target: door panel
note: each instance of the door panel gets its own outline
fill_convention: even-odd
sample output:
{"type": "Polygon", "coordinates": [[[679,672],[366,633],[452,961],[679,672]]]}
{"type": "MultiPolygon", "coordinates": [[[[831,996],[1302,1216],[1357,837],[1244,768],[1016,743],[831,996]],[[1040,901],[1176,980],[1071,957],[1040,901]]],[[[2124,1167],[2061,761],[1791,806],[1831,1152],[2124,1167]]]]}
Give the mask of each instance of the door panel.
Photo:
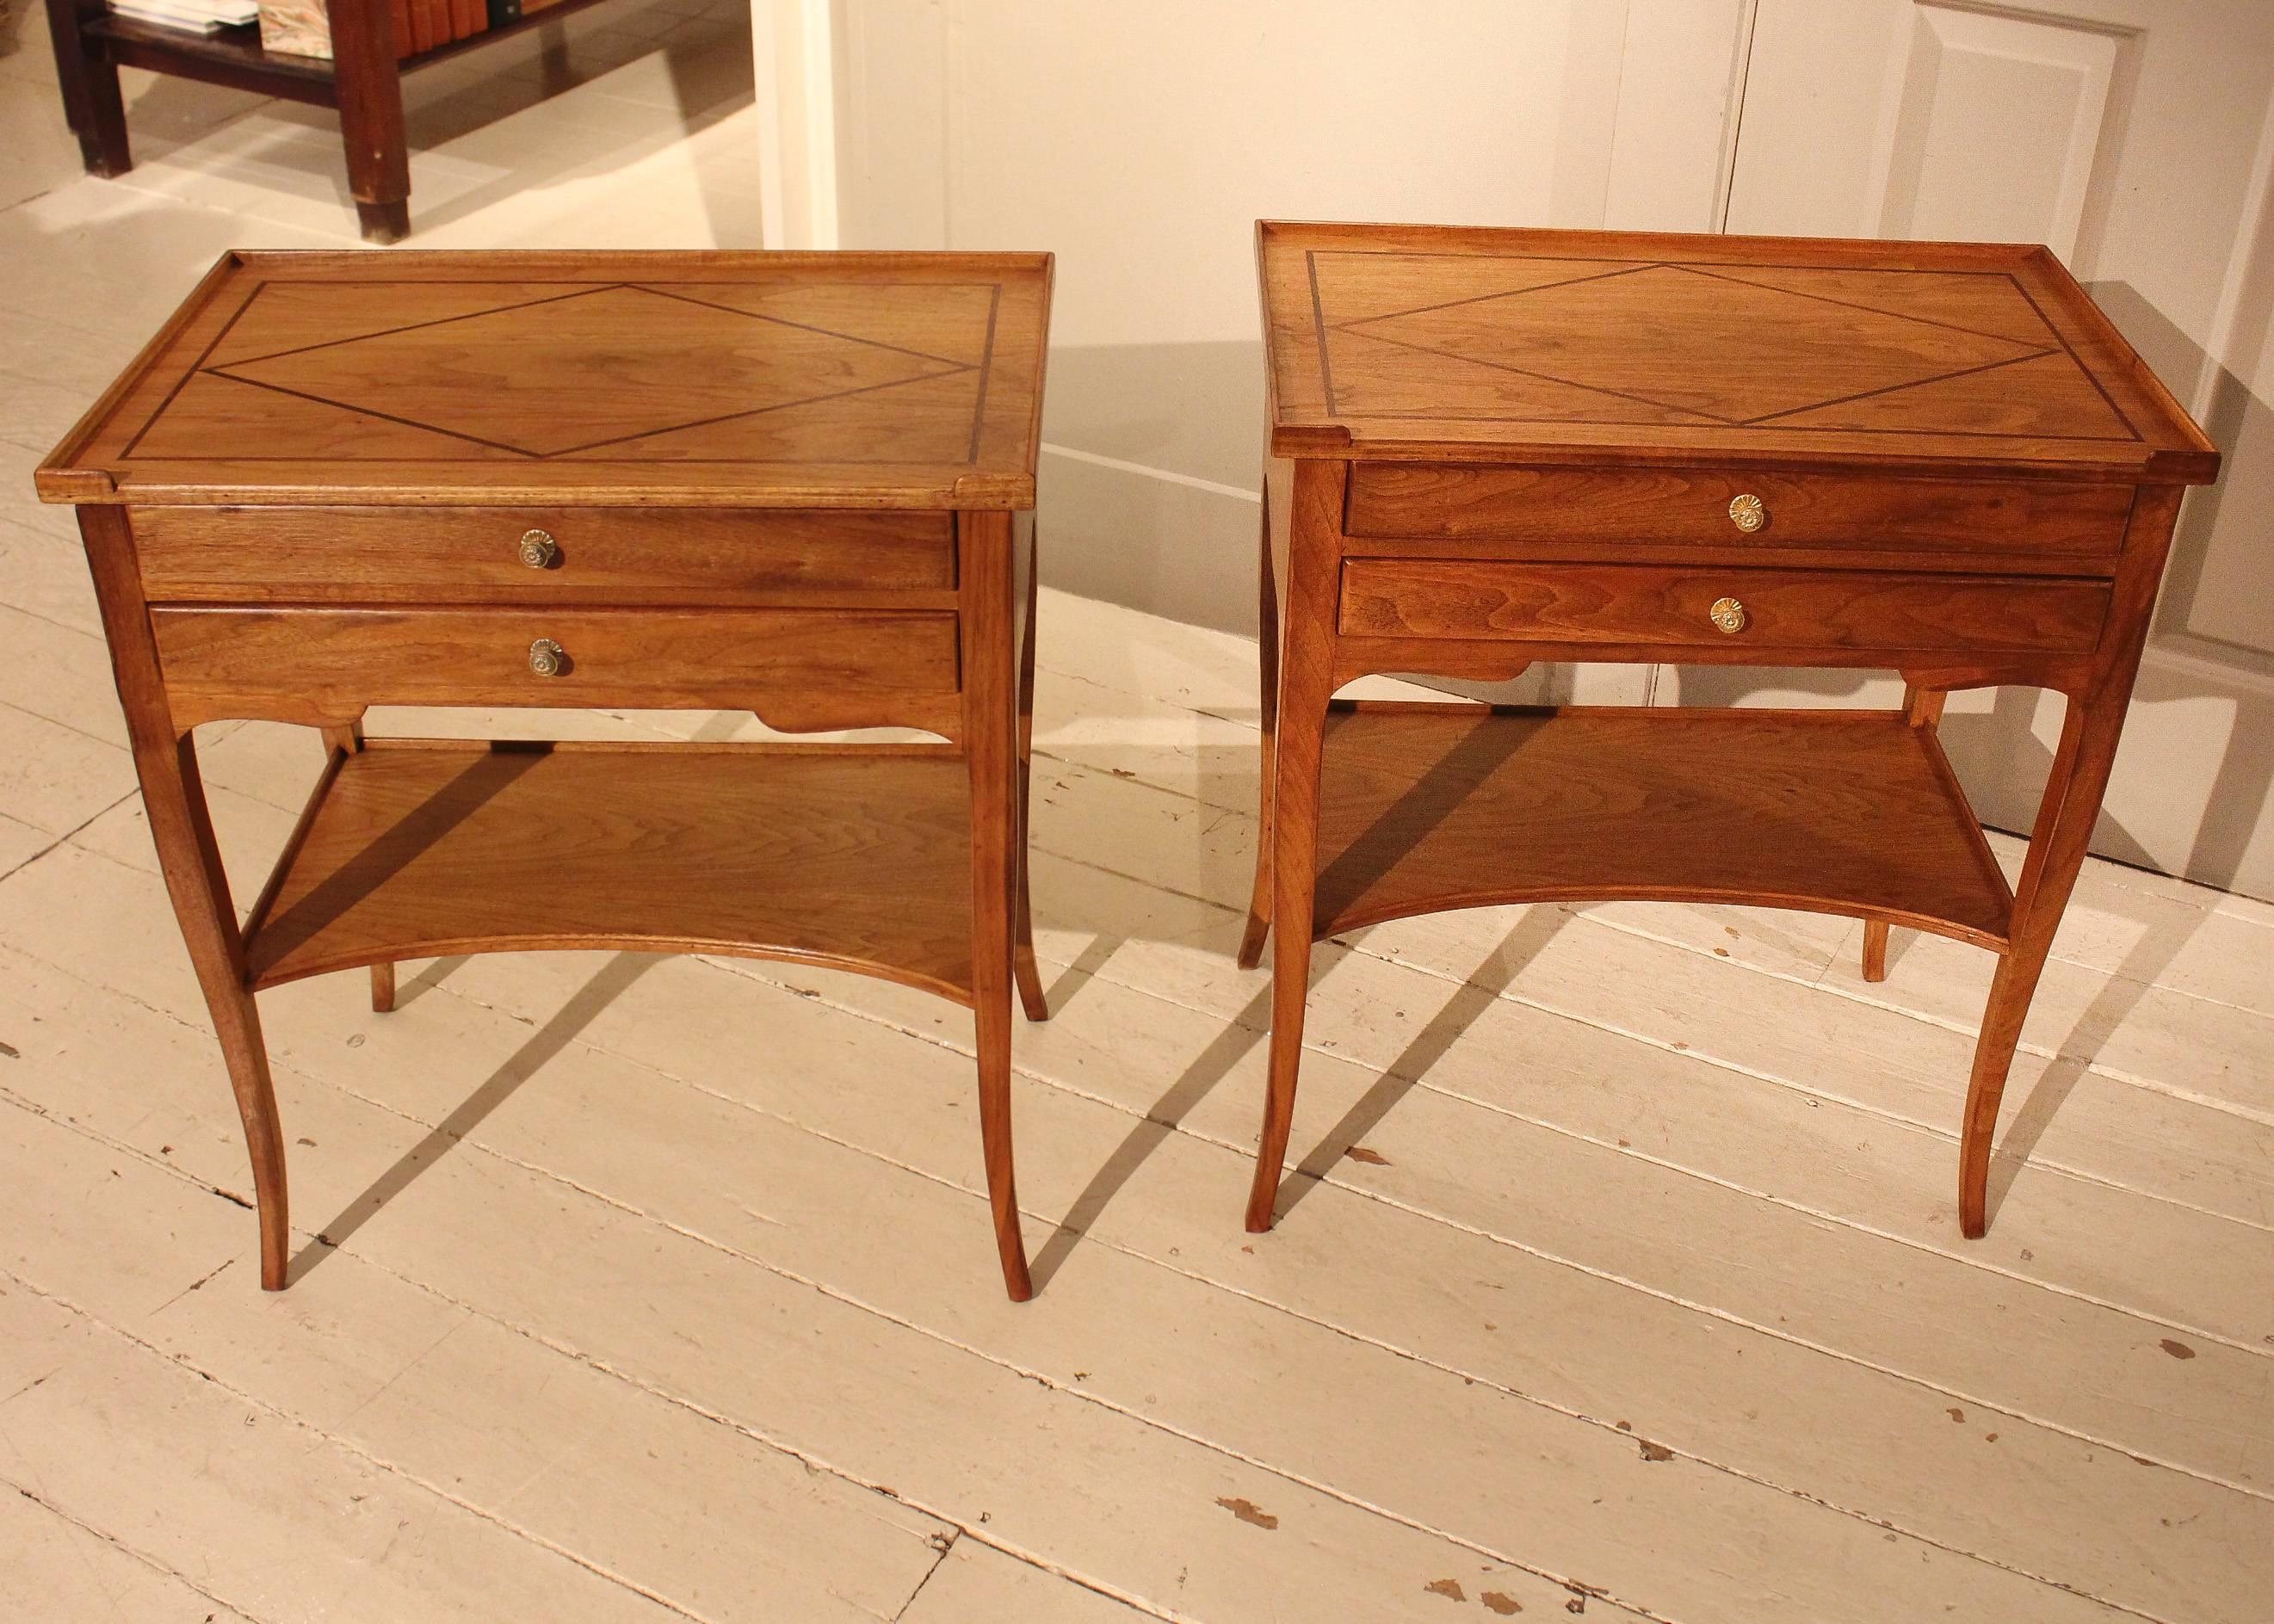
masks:
{"type": "MultiPolygon", "coordinates": [[[[2227,453],[2223,487],[2189,497],[2096,851],[2265,897],[2274,890],[2274,505],[2252,495],[2274,489],[2274,357],[2267,316],[2274,302],[2274,223],[2267,198],[2274,146],[2274,8],[2258,0],[2064,0],[1997,7],[1939,0],[1758,0],[1728,194],[1729,231],[2047,242],[2227,453]]],[[[2029,828],[2057,728],[2058,701],[1994,691],[1954,696],[1946,728],[1953,753],[1986,820],[2010,830],[2029,828]]],[[[1657,696],[1692,703],[1892,703],[1895,681],[1683,670],[1660,678],[1657,696]]]]}

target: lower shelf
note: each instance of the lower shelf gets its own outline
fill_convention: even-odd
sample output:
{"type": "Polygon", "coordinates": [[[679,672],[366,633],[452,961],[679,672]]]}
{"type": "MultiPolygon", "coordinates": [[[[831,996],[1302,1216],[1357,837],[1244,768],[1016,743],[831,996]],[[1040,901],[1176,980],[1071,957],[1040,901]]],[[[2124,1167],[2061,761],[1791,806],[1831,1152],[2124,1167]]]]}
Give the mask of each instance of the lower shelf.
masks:
{"type": "Polygon", "coordinates": [[[969,1003],[971,883],[967,763],[941,746],[492,745],[426,741],[373,741],[358,754],[335,758],[247,925],[247,963],[254,987],[378,962],[480,951],[559,948],[713,951],[809,960],[879,974],[969,1003]]]}
{"type": "Polygon", "coordinates": [[[1328,721],[1321,780],[1315,931],[1321,936],[1402,916],[1464,906],[1542,900],[1714,900],[1850,914],[1924,929],[1995,949],[2006,944],[2013,898],[1936,738],[1889,712],[1595,708],[1540,710],[1386,703],[1337,707],[1328,721]]]}

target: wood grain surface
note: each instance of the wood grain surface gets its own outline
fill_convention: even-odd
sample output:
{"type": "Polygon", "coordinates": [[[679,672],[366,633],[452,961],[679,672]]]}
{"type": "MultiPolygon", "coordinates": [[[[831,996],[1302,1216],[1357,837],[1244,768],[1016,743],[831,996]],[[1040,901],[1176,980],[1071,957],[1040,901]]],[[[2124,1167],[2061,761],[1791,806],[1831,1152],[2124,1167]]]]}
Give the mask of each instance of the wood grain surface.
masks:
{"type": "Polygon", "coordinates": [[[1299,508],[1284,565],[1265,585],[1265,635],[1277,639],[1279,690],[1266,708],[1267,853],[1259,853],[1241,962],[1276,925],[1271,1068],[1248,1227],[1272,1223],[1301,1052],[1309,957],[1289,936],[1480,901],[1702,896],[1864,914],[1863,974],[1889,974],[1888,924],[1910,921],[1997,951],[1962,1126],[1958,1216],[1966,1237],[1984,1233],[1992,1145],[2020,1030],[2106,786],[2183,485],[2216,477],[2218,453],[2059,264],[2042,247],[1268,222],[1259,227],[1271,453],[1303,470],[1332,469],[1339,500],[1299,508]],[[1396,727],[1477,729],[1475,739],[1367,753],[1367,712],[1333,720],[1359,771],[1334,855],[1310,767],[1327,748],[1330,695],[1344,683],[1386,673],[1502,681],[1542,661],[1660,662],[1895,669],[1909,690],[1903,713],[1840,722],[1667,710],[1492,723],[1413,713],[1396,727]],[[2005,683],[2058,690],[2067,707],[2029,855],[2009,898],[1935,736],[1944,693],[2005,683]]]}
{"type": "Polygon", "coordinates": [[[215,607],[161,606],[150,614],[177,718],[184,721],[260,716],[289,720],[327,719],[380,703],[588,707],[779,706],[784,714],[863,718],[825,726],[928,726],[957,690],[955,613],[749,609],[215,607]],[[564,651],[558,675],[534,674],[530,652],[538,639],[553,639],[564,651]]]}
{"type": "Polygon", "coordinates": [[[1493,710],[1472,705],[1363,704],[1335,710],[1327,720],[1320,813],[1315,936],[1418,913],[1510,901],[1625,898],[1747,903],[1853,914],[1924,928],[1991,947],[2003,944],[2011,903],[2004,881],[1931,736],[1892,713],[1644,709],[1493,710]]]}
{"type": "Polygon", "coordinates": [[[2111,590],[2103,582],[1734,568],[1691,572],[1647,566],[1540,564],[1353,558],[1344,564],[1339,630],[1353,636],[1538,639],[1564,644],[1705,644],[1718,650],[1732,645],[1769,652],[1841,647],[1873,651],[1891,665],[1912,652],[1954,654],[2091,650],[2106,616],[2111,590]],[[1727,598],[1742,605],[1743,625],[1728,632],[1711,618],[1712,608],[1727,598]]]}
{"type": "Polygon", "coordinates": [[[246,252],[228,255],[160,345],[65,438],[38,474],[49,500],[439,505],[520,502],[1019,509],[1031,507],[1051,262],[1045,254],[405,252],[379,261],[351,254],[246,252]]]}
{"type": "Polygon", "coordinates": [[[1963,568],[1980,553],[2044,554],[2076,574],[2085,560],[2112,565],[2122,538],[2133,492],[2123,485],[1887,478],[1734,471],[1723,469],[1575,470],[1360,462],[1352,470],[1345,533],[1364,538],[1439,538],[1465,543],[1686,544],[1742,551],[1840,548],[1868,553],[1919,553],[1926,566],[1963,568]],[[1747,532],[1732,519],[1732,501],[1750,494],[1762,504],[1763,523],[1747,532]]]}
{"type": "Polygon", "coordinates": [[[792,592],[943,592],[954,585],[953,519],[948,513],[819,513],[540,506],[498,508],[139,508],[132,517],[145,590],[153,601],[478,601],[728,602],[792,592]],[[523,537],[542,530],[553,546],[551,562],[532,566],[522,555],[523,537]]]}
{"type": "Polygon", "coordinates": [[[339,761],[248,927],[247,963],[256,987],[379,961],[501,949],[606,947],[760,954],[864,970],[968,1003],[971,994],[967,789],[963,763],[936,746],[847,751],[840,747],[513,746],[380,740],[339,761]]]}
{"type": "Polygon", "coordinates": [[[2218,454],[2055,258],[2041,246],[1988,244],[1907,244],[1638,233],[1265,222],[1258,228],[1272,382],[1271,447],[1276,455],[1561,464],[1889,469],[1933,474],[1972,470],[2012,477],[2209,481],[2218,454]]]}

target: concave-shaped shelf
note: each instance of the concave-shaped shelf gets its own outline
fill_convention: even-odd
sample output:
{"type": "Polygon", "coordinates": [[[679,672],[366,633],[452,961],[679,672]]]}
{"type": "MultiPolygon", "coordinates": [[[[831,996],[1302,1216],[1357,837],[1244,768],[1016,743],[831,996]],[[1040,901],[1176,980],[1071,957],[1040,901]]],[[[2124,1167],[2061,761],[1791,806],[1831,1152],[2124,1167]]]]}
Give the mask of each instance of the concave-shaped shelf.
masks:
{"type": "Polygon", "coordinates": [[[1463,705],[1338,703],[1328,720],[1321,786],[1315,932],[1321,936],[1389,919],[1454,907],[1540,900],[1713,900],[1850,914],[1924,929],[1995,949],[2006,944],[2012,896],[1935,736],[1890,712],[1608,708],[1524,709],[1463,705]]]}
{"type": "Polygon", "coordinates": [[[945,746],[526,745],[375,740],[356,755],[335,756],[247,927],[248,969],[255,988],[374,962],[481,951],[563,948],[709,951],[807,960],[874,974],[970,1002],[970,876],[968,765],[945,746]]]}

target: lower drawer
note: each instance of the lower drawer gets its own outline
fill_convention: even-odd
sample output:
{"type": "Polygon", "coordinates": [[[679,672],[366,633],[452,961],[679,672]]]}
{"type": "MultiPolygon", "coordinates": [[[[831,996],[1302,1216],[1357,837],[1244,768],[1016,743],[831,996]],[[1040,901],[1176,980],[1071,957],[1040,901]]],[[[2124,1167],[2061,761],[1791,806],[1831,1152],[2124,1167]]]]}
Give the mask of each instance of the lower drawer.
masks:
{"type": "Polygon", "coordinates": [[[1412,638],[1511,639],[1577,644],[1751,646],[1770,650],[1825,649],[1970,653],[2090,651],[2097,643],[2110,597],[2106,583],[2056,578],[1757,569],[1686,570],[1653,567],[1528,565],[1486,561],[1352,559],[1345,563],[1338,627],[1344,635],[1412,638]]]}
{"type": "MultiPolygon", "coordinates": [[[[953,613],[800,610],[369,609],[160,606],[151,613],[168,697],[177,722],[248,717],[297,720],[341,717],[375,704],[545,706],[568,708],[753,708],[757,695],[953,695],[958,689],[957,617],[953,613]]],[[[889,705],[873,713],[900,720],[889,705]]]]}

